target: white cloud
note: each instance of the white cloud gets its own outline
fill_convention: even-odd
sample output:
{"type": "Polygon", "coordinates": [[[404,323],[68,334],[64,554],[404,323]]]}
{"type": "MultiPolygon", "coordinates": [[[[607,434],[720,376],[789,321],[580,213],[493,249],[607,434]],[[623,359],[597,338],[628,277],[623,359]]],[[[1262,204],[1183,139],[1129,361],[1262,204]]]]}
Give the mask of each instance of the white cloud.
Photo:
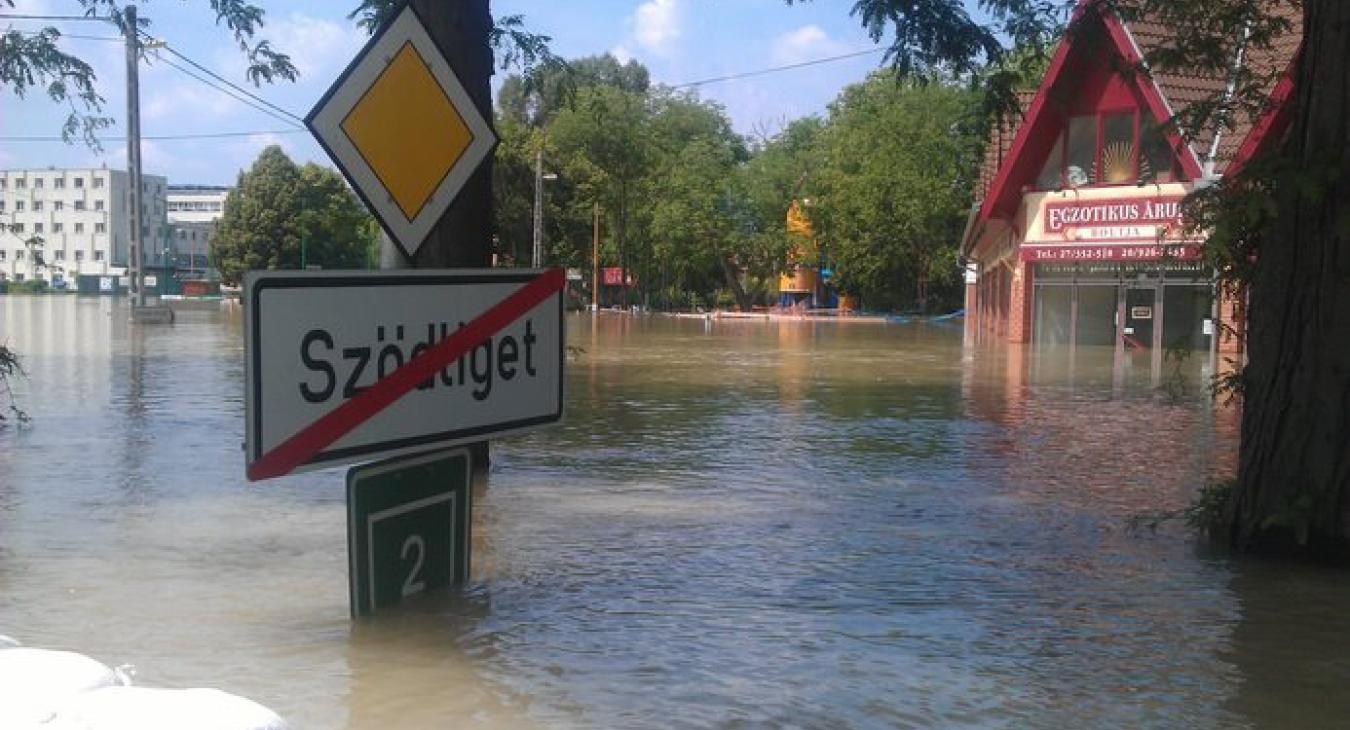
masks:
{"type": "Polygon", "coordinates": [[[849,49],[842,43],[830,38],[826,32],[817,25],[808,25],[782,34],[774,40],[771,58],[775,64],[791,64],[844,53],[849,49]]]}
{"type": "Polygon", "coordinates": [[[617,59],[620,64],[625,64],[634,59],[634,53],[624,44],[619,44],[608,52],[617,59]]]}
{"type": "Polygon", "coordinates": [[[316,81],[326,87],[358,52],[366,40],[366,35],[353,23],[342,23],[334,20],[318,18],[297,12],[278,19],[270,19],[263,33],[277,51],[288,54],[299,72],[302,82],[316,81]]]}
{"type": "Polygon", "coordinates": [[[651,52],[661,54],[669,52],[676,41],[681,37],[685,12],[681,0],[650,0],[638,6],[632,21],[634,31],[633,36],[638,45],[651,52]]]}

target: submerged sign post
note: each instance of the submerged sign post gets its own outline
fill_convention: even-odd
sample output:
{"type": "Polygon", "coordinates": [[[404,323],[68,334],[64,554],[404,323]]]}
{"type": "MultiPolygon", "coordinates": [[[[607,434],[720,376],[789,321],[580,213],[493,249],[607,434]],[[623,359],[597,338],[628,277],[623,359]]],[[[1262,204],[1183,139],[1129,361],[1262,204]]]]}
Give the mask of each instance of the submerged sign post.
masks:
{"type": "MultiPolygon", "coordinates": [[[[365,615],[416,593],[465,580],[468,574],[472,463],[468,451],[444,449],[543,426],[561,419],[563,387],[563,270],[439,270],[372,272],[253,272],[245,278],[246,433],[247,477],[254,481],[302,470],[390,457],[386,462],[352,469],[348,477],[350,576],[353,615],[365,615]]],[[[490,19],[485,0],[456,4],[414,0],[396,9],[306,118],[306,124],[409,261],[465,261],[485,250],[490,218],[487,175],[479,169],[497,142],[489,123],[490,19]],[[417,252],[430,237],[438,242],[429,251],[417,252]]]]}
{"type": "Polygon", "coordinates": [[[465,581],[468,577],[472,490],[470,457],[466,448],[412,457],[350,469],[347,480],[351,607],[352,616],[364,616],[418,594],[465,581]]]}

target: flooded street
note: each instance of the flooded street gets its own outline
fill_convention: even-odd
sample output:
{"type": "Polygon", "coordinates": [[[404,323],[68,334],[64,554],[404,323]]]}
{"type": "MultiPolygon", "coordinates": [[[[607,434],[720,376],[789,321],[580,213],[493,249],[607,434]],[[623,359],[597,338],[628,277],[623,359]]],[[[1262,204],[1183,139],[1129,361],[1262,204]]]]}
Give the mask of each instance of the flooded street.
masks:
{"type": "Polygon", "coordinates": [[[132,329],[121,299],[0,296],[0,338],[23,354],[29,377],[15,389],[32,427],[0,430],[0,631],[31,645],[79,650],[109,664],[133,664],[139,685],[218,687],[265,703],[300,728],[518,728],[1337,727],[1350,723],[1350,588],[1344,572],[1211,556],[1172,521],[1153,531],[1128,529],[1134,514],[1184,507],[1204,481],[1232,473],[1238,414],[1213,405],[1196,377],[1165,378],[1164,388],[1096,353],[1031,352],[1002,348],[963,348],[961,325],[732,322],[570,314],[567,409],[563,426],[494,445],[491,472],[475,493],[473,583],[462,593],[423,600],[374,620],[349,620],[343,469],[254,484],[244,481],[242,320],[237,311],[182,311],[173,327],[132,329]]]}

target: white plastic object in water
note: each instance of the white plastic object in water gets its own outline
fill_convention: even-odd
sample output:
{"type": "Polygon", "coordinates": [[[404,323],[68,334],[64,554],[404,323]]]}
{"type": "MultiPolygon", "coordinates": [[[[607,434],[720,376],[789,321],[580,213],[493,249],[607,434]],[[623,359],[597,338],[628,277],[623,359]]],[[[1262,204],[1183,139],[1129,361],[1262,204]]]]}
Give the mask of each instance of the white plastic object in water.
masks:
{"type": "Polygon", "coordinates": [[[114,686],[96,689],[73,697],[44,730],[288,730],[288,725],[275,713],[250,700],[213,689],[166,689],[114,686]]]}
{"type": "Polygon", "coordinates": [[[117,685],[120,681],[114,671],[96,660],[78,653],[13,646],[0,651],[0,728],[21,728],[47,721],[73,697],[90,690],[117,685]]]}

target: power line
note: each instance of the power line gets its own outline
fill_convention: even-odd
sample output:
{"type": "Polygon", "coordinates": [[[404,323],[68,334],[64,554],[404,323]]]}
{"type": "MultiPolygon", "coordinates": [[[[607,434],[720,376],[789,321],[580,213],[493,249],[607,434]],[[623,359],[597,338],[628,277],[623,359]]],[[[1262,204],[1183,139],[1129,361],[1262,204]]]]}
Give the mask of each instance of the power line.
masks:
{"type": "MultiPolygon", "coordinates": [[[[255,103],[244,97],[234,93],[228,89],[212,82],[165,58],[159,57],[159,61],[200,82],[254,109],[270,116],[286,124],[295,125],[294,121],[265,107],[255,103]]],[[[283,114],[291,116],[283,110],[283,114]]]]}
{"type": "Polygon", "coordinates": [[[886,52],[884,48],[875,48],[850,53],[816,59],[790,64],[693,81],[673,85],[671,88],[689,88],[709,84],[768,74],[843,60],[886,52]]]}
{"type": "MultiPolygon", "coordinates": [[[[76,34],[70,34],[58,31],[59,39],[67,39],[90,40],[116,42],[121,43],[125,41],[123,37],[109,36],[92,36],[76,34]]],[[[34,37],[42,35],[42,31],[15,31],[21,34],[34,37]]]]}
{"type": "Polygon", "coordinates": [[[254,94],[223,77],[181,53],[166,43],[163,43],[163,49],[200,71],[206,74],[236,91],[286,117],[295,122],[303,123],[303,118],[254,94]]]}
{"type": "MultiPolygon", "coordinates": [[[[142,140],[163,141],[194,140],[220,138],[243,137],[266,135],[298,134],[307,132],[307,130],[292,128],[278,130],[232,131],[201,133],[154,135],[142,135],[142,140]]],[[[0,136],[0,142],[33,143],[58,142],[65,142],[64,138],[60,136],[0,136]]],[[[126,141],[126,136],[101,137],[99,141],[126,141]]]]}
{"type": "Polygon", "coordinates": [[[25,20],[66,21],[90,21],[113,22],[112,18],[107,16],[79,15],[45,15],[23,14],[0,14],[0,20],[14,19],[25,20]]]}

